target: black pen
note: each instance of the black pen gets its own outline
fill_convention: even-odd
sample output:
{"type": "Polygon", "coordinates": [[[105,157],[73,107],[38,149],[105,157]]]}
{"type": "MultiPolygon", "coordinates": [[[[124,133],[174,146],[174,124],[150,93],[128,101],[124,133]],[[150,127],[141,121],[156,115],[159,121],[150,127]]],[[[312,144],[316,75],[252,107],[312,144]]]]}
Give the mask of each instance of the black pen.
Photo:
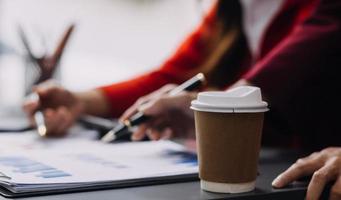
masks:
{"type": "MultiPolygon", "coordinates": [[[[132,127],[138,125],[148,120],[151,117],[145,115],[141,112],[139,112],[134,115],[122,123],[120,123],[114,128],[101,138],[101,140],[108,143],[116,140],[125,136],[127,136],[127,134],[131,134],[126,130],[132,127]]],[[[190,91],[195,89],[202,85],[202,84],[205,80],[204,74],[200,73],[195,76],[180,85],[169,92],[170,95],[175,95],[181,92],[182,91],[190,91]]]]}

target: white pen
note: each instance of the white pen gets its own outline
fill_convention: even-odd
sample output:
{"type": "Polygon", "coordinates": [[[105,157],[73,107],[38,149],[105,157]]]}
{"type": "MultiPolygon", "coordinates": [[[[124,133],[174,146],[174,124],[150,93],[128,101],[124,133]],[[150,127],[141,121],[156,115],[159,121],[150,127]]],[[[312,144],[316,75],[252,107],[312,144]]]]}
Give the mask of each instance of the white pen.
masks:
{"type": "MultiPolygon", "coordinates": [[[[34,120],[35,121],[38,134],[42,137],[45,137],[47,132],[46,124],[45,123],[45,119],[42,111],[38,108],[38,110],[36,110],[33,116],[34,120]]],[[[39,99],[39,95],[37,93],[33,93],[29,95],[29,99],[38,101],[39,99]]]]}
{"type": "Polygon", "coordinates": [[[42,111],[38,110],[34,113],[34,119],[35,121],[38,134],[42,137],[45,137],[46,135],[47,129],[45,123],[44,115],[43,115],[42,111]]]}

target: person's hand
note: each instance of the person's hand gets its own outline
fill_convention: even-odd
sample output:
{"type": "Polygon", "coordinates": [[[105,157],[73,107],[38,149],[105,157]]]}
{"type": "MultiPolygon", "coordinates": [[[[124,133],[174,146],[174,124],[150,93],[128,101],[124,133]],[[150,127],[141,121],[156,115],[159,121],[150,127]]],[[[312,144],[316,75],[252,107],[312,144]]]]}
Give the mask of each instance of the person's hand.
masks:
{"type": "Polygon", "coordinates": [[[34,88],[34,92],[39,95],[39,99],[35,99],[29,98],[24,102],[23,108],[29,117],[32,125],[36,125],[33,118],[34,113],[40,108],[43,112],[46,126],[47,130],[46,136],[55,137],[60,137],[66,135],[67,131],[72,125],[80,115],[82,110],[82,106],[80,100],[72,93],[58,85],[50,81],[48,81],[34,88]]]}
{"type": "Polygon", "coordinates": [[[292,182],[302,177],[312,175],[312,178],[309,184],[306,195],[306,200],[318,200],[326,184],[331,181],[335,181],[331,189],[329,199],[334,200],[341,199],[341,147],[330,147],[332,148],[327,148],[319,152],[314,153],[307,157],[299,159],[289,168],[275,179],[272,184],[274,187],[279,188],[283,187],[292,182]]]}
{"type": "Polygon", "coordinates": [[[128,109],[122,116],[119,120],[123,121],[127,119],[134,114],[139,111],[143,112],[147,116],[153,117],[145,123],[139,125],[137,129],[132,136],[132,140],[139,140],[143,139],[146,134],[150,139],[154,140],[163,139],[167,139],[173,136],[177,136],[186,137],[194,136],[194,125],[193,114],[190,108],[191,101],[196,98],[197,93],[191,92],[182,92],[179,94],[171,96],[167,93],[175,87],[175,85],[166,85],[160,89],[148,95],[137,100],[135,104],[128,109]]]}

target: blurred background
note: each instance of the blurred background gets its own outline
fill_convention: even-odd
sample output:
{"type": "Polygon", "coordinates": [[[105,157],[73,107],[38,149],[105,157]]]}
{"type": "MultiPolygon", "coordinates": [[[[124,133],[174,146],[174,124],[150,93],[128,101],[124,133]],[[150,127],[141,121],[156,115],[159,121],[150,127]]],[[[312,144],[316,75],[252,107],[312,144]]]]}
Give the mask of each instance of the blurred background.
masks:
{"type": "Polygon", "coordinates": [[[24,29],[33,51],[38,56],[46,52],[52,53],[65,30],[73,22],[76,26],[66,47],[57,72],[55,76],[61,84],[69,89],[78,91],[120,81],[157,67],[169,56],[170,56],[179,44],[196,26],[213,1],[209,0],[83,0],[0,0],[0,107],[20,105],[24,96],[25,80],[27,72],[27,54],[18,33],[18,25],[24,29]]]}

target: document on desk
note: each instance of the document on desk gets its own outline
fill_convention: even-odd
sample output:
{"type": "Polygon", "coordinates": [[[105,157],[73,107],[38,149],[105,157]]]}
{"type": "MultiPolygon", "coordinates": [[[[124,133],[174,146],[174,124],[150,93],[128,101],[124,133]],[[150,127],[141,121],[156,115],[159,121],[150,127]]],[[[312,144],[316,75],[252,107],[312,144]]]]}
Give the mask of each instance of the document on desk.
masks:
{"type": "Polygon", "coordinates": [[[22,134],[0,134],[0,186],[15,194],[28,192],[51,191],[64,189],[89,188],[99,186],[119,186],[144,185],[143,182],[147,182],[159,180],[169,177],[186,176],[196,177],[198,172],[196,155],[186,151],[184,147],[176,143],[169,141],[137,142],[110,144],[104,144],[98,141],[82,139],[47,139],[39,138],[36,133],[30,132],[22,134]]]}

